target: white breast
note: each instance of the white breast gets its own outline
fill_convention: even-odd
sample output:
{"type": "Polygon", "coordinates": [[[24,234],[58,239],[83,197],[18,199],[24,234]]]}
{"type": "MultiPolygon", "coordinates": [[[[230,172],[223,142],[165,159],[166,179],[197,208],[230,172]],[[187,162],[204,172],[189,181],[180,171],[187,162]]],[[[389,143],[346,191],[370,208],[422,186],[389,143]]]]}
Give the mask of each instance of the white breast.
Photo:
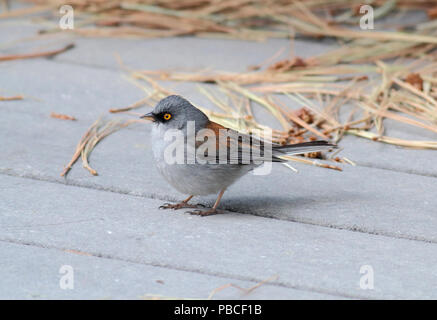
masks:
{"type": "Polygon", "coordinates": [[[165,130],[161,124],[154,124],[152,131],[152,148],[156,166],[161,175],[177,190],[182,193],[189,195],[198,195],[217,194],[222,189],[230,185],[254,167],[250,165],[204,164],[169,164],[164,155],[167,149],[175,141],[164,141],[165,130]]]}

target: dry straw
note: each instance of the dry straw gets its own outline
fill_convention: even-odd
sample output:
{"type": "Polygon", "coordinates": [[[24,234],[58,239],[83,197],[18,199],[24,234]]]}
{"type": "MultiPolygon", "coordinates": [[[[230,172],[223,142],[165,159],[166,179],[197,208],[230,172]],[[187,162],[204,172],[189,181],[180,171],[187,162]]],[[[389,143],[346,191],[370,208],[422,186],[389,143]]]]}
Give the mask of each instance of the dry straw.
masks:
{"type": "MultiPolygon", "coordinates": [[[[270,37],[289,37],[291,27],[300,35],[319,37],[328,36],[352,39],[368,39],[382,41],[403,41],[419,43],[437,43],[436,38],[428,35],[399,32],[382,32],[374,31],[365,33],[340,27],[339,24],[357,24],[359,20],[359,9],[363,2],[359,0],[226,0],[219,1],[213,0],[112,0],[108,1],[96,0],[71,0],[67,3],[75,9],[76,26],[72,32],[87,36],[169,37],[191,35],[213,37],[229,37],[243,39],[261,40],[270,37]]],[[[374,18],[383,17],[397,9],[426,9],[431,17],[436,14],[436,2],[432,0],[374,0],[369,2],[375,7],[374,18]]],[[[0,18],[15,17],[50,11],[57,17],[59,8],[66,3],[62,0],[25,0],[37,6],[1,13],[0,18]]],[[[58,32],[60,28],[54,27],[44,32],[58,32]]]]}

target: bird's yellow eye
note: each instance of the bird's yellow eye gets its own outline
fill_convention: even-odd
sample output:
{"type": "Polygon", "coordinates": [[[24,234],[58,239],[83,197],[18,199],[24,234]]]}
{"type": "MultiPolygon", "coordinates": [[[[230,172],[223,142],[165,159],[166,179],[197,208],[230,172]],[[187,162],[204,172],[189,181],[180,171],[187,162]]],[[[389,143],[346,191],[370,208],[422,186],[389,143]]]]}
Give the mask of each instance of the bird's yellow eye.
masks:
{"type": "Polygon", "coordinates": [[[167,121],[171,119],[172,115],[170,113],[166,113],[165,115],[164,113],[163,119],[167,121]]]}

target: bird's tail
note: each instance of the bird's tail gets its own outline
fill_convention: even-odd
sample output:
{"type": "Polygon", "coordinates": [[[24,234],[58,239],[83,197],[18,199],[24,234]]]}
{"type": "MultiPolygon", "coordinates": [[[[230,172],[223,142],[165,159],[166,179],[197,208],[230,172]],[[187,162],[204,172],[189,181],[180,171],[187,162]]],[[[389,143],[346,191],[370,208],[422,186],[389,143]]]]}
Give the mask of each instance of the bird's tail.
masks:
{"type": "Polygon", "coordinates": [[[321,140],[317,140],[319,141],[314,141],[295,144],[290,145],[276,146],[273,147],[273,153],[275,156],[288,155],[292,155],[308,153],[315,152],[323,151],[327,151],[338,147],[334,144],[332,144],[327,141],[321,140]]]}

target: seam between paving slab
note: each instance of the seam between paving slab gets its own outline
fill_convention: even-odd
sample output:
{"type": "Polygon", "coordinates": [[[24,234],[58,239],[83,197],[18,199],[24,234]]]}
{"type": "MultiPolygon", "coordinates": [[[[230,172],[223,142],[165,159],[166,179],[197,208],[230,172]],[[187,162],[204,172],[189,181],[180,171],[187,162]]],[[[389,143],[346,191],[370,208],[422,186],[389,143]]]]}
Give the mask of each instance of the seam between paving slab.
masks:
{"type": "MultiPolygon", "coordinates": [[[[133,192],[125,189],[120,189],[112,187],[106,187],[95,184],[89,184],[72,180],[48,177],[30,173],[21,172],[17,172],[17,170],[4,168],[0,167],[0,174],[26,179],[30,179],[38,181],[61,184],[63,185],[89,189],[115,193],[120,194],[157,200],[177,202],[178,199],[171,197],[165,197],[158,194],[133,192]]],[[[327,223],[325,224],[302,219],[283,218],[272,215],[263,215],[251,212],[242,212],[226,209],[225,210],[232,213],[247,214],[268,219],[274,219],[316,226],[324,228],[328,228],[377,236],[414,241],[437,244],[437,239],[426,239],[428,238],[412,235],[404,235],[393,232],[370,230],[356,226],[351,227],[331,224],[327,223]]]]}
{"type": "Polygon", "coordinates": [[[354,163],[358,166],[373,169],[378,169],[396,172],[421,176],[433,178],[437,178],[437,173],[429,173],[417,172],[419,171],[413,169],[409,170],[410,169],[403,170],[395,168],[390,168],[383,165],[373,166],[372,164],[355,160],[354,159],[354,163]]]}
{"type": "MultiPolygon", "coordinates": [[[[118,257],[113,255],[89,252],[85,252],[90,256],[97,258],[99,258],[120,261],[160,268],[206,275],[215,277],[224,278],[242,281],[246,281],[255,283],[259,283],[265,280],[241,275],[210,271],[200,269],[196,269],[180,266],[174,266],[169,264],[151,261],[147,262],[142,262],[127,258],[118,257]]],[[[370,299],[368,296],[343,293],[327,289],[310,287],[299,285],[295,285],[279,281],[272,281],[262,285],[269,286],[280,287],[302,291],[323,294],[346,298],[353,299],[370,299]]],[[[75,250],[72,248],[65,248],[42,244],[30,241],[26,241],[4,238],[0,238],[0,242],[11,243],[19,245],[35,247],[46,249],[53,249],[68,253],[68,250],[75,250]]]]}

